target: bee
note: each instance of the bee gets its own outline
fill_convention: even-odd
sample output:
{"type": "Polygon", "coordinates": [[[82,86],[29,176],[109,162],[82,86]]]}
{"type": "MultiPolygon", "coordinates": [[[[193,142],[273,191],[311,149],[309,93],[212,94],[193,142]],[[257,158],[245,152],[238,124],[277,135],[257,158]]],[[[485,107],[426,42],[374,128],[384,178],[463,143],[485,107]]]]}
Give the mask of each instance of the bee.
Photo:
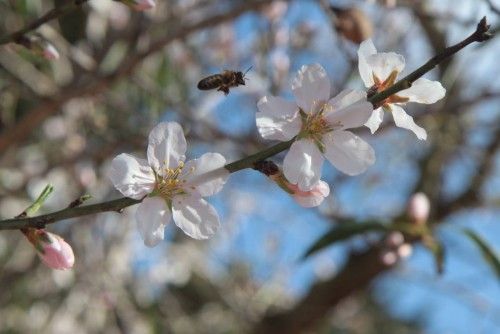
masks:
{"type": "Polygon", "coordinates": [[[240,85],[245,85],[245,76],[247,72],[252,68],[250,66],[244,73],[240,71],[236,72],[236,71],[225,70],[219,74],[211,75],[200,80],[197,86],[199,90],[209,90],[213,89],[218,88],[217,91],[222,91],[225,95],[229,95],[229,89],[232,87],[236,87],[240,85]]]}

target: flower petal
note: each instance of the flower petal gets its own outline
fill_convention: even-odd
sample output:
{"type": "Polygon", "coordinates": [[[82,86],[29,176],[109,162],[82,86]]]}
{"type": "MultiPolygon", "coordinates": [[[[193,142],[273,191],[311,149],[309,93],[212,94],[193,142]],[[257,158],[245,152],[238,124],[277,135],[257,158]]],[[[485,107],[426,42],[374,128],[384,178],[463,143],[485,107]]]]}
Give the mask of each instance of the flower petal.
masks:
{"type": "Polygon", "coordinates": [[[304,112],[308,113],[312,111],[313,107],[327,101],[330,96],[330,83],[326,72],[320,64],[303,65],[292,82],[292,90],[295,96],[298,106],[302,108],[304,112]]]}
{"type": "Polygon", "coordinates": [[[373,77],[371,68],[367,62],[368,57],[372,55],[378,53],[371,39],[367,39],[361,43],[357,53],[358,55],[358,67],[361,79],[362,79],[366,87],[370,87],[374,85],[373,77]]]}
{"type": "Polygon", "coordinates": [[[147,151],[148,159],[149,163],[157,172],[161,172],[165,168],[177,168],[180,160],[184,162],[187,145],[182,128],[177,122],[162,122],[153,128],[149,135],[149,143],[147,151]]]}
{"type": "Polygon", "coordinates": [[[230,173],[224,167],[226,160],[220,153],[205,153],[200,158],[188,161],[183,169],[187,173],[184,179],[186,183],[184,187],[189,192],[192,190],[197,192],[200,196],[204,197],[213,195],[219,192],[229,177],[230,173]]]}
{"type": "Polygon", "coordinates": [[[410,102],[414,102],[426,104],[431,104],[436,102],[445,96],[446,90],[439,81],[433,81],[423,78],[419,78],[413,83],[411,87],[402,91],[397,94],[398,96],[410,98],[409,99],[410,102]]]}
{"type": "Polygon", "coordinates": [[[265,96],[258,102],[257,106],[259,110],[256,114],[256,122],[259,133],[265,139],[274,140],[287,141],[294,137],[300,130],[302,123],[298,113],[298,108],[296,104],[285,100],[279,97],[269,96],[265,96]]]}
{"type": "Polygon", "coordinates": [[[313,188],[311,191],[305,192],[296,192],[293,196],[296,202],[302,206],[307,208],[319,206],[328,195],[329,195],[330,191],[329,185],[325,181],[320,180],[313,188]]]}
{"type": "Polygon", "coordinates": [[[422,140],[426,140],[427,136],[426,130],[416,124],[411,116],[406,113],[403,108],[393,104],[390,105],[392,113],[396,126],[407,129],[411,131],[416,135],[418,139],[422,140]]]}
{"type": "Polygon", "coordinates": [[[195,239],[207,239],[213,236],[219,227],[220,223],[218,215],[214,207],[212,206],[198,195],[185,195],[183,196],[176,196],[173,201],[172,211],[175,224],[189,236],[195,239]]]}
{"type": "Polygon", "coordinates": [[[382,107],[380,107],[372,112],[372,114],[368,120],[364,125],[368,127],[373,135],[377,129],[378,129],[383,120],[384,112],[382,107]]]}
{"type": "Polygon", "coordinates": [[[283,166],[283,173],[290,183],[297,184],[298,188],[303,191],[310,191],[316,183],[320,180],[323,161],[323,156],[314,142],[308,139],[301,139],[293,143],[284,159],[283,166]]]}
{"type": "Polygon", "coordinates": [[[364,125],[371,115],[373,110],[372,104],[366,101],[366,93],[348,89],[343,91],[334,98],[329,101],[329,105],[332,106],[332,111],[325,114],[325,117],[330,124],[335,125],[339,122],[342,126],[342,129],[357,127],[364,125]]]}
{"type": "Polygon", "coordinates": [[[135,214],[139,231],[143,239],[146,246],[151,247],[155,246],[164,239],[164,227],[170,222],[171,214],[164,200],[160,197],[147,197],[139,205],[135,214]]]}
{"type": "Polygon", "coordinates": [[[109,173],[109,177],[115,188],[125,196],[135,199],[140,199],[153,191],[155,183],[155,177],[153,172],[147,161],[143,159],[139,159],[129,154],[121,154],[113,159],[109,173]]]}
{"type": "Polygon", "coordinates": [[[395,53],[392,52],[388,53],[379,53],[372,55],[367,58],[367,63],[370,68],[375,76],[382,81],[386,80],[393,71],[399,73],[404,69],[405,65],[405,61],[404,57],[395,53]]]}
{"type": "Polygon", "coordinates": [[[323,137],[323,141],[325,145],[325,157],[338,169],[344,173],[352,176],[362,173],[375,162],[375,154],[373,148],[367,143],[359,137],[348,131],[341,131],[333,131],[323,137]]]}

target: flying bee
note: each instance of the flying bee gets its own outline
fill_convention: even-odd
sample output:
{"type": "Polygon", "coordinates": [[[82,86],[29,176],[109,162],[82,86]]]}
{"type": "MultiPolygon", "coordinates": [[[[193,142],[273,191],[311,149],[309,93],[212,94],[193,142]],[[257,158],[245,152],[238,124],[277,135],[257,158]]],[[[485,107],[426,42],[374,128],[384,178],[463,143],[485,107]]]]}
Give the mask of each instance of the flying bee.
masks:
{"type": "Polygon", "coordinates": [[[247,72],[252,68],[250,66],[244,73],[240,71],[236,72],[236,71],[225,70],[219,74],[211,75],[200,80],[197,86],[199,90],[209,90],[213,89],[218,88],[217,91],[222,91],[225,95],[229,95],[229,89],[232,87],[236,87],[240,85],[245,85],[245,76],[247,72]]]}

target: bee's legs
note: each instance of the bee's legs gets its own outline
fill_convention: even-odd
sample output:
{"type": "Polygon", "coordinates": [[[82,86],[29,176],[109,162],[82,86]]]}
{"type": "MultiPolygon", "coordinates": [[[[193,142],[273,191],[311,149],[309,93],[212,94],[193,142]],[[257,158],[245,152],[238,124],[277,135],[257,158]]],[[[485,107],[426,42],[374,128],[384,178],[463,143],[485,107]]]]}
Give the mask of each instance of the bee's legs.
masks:
{"type": "Polygon", "coordinates": [[[228,95],[229,93],[229,87],[225,85],[221,85],[218,89],[217,91],[221,91],[224,92],[225,95],[228,95]]]}

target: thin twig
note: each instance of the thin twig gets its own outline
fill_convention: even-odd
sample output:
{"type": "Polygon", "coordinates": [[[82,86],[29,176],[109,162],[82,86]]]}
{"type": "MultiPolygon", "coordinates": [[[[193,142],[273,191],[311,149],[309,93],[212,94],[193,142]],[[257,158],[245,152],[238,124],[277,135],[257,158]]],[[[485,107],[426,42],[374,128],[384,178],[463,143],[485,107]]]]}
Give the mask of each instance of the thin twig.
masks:
{"type": "Polygon", "coordinates": [[[36,29],[42,25],[52,20],[63,16],[82,6],[82,5],[89,0],[76,0],[68,4],[54,8],[41,17],[37,19],[23,28],[17,31],[7,35],[0,37],[0,45],[5,44],[11,42],[19,42],[24,35],[36,29]]]}
{"type": "MultiPolygon", "coordinates": [[[[103,212],[112,211],[120,212],[124,208],[138,203],[141,201],[128,198],[119,199],[92,205],[68,208],[52,213],[35,217],[16,219],[12,219],[0,221],[0,230],[15,229],[38,226],[52,223],[61,220],[103,212]]],[[[476,31],[463,41],[453,46],[447,48],[441,53],[434,57],[422,66],[386,90],[372,96],[369,100],[372,104],[376,104],[396,93],[411,86],[411,83],[429,71],[441,62],[471,43],[476,42],[481,42],[491,38],[491,34],[488,33],[489,25],[486,24],[486,18],[483,18],[478,25],[476,31]]],[[[295,139],[285,142],[281,142],[262,151],[246,157],[226,165],[225,168],[231,173],[248,168],[253,168],[255,163],[264,160],[281,152],[289,148],[295,139]]],[[[161,43],[153,48],[160,47],[161,43]]]]}

